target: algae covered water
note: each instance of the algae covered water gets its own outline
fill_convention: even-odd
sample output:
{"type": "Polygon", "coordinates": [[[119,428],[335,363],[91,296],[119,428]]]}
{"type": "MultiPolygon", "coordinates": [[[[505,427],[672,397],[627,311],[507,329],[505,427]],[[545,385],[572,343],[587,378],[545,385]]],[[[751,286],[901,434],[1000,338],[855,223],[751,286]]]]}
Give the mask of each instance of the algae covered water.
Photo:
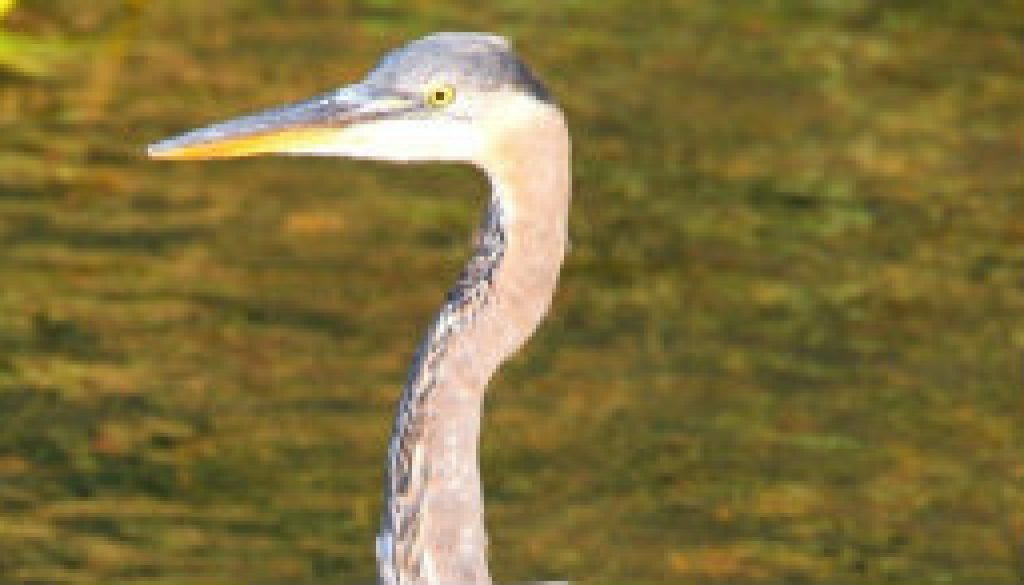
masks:
{"type": "Polygon", "coordinates": [[[1021,386],[1024,295],[1024,5],[1008,0],[968,8],[961,2],[697,2],[436,2],[107,1],[20,2],[3,21],[10,33],[62,40],[70,52],[42,78],[5,70],[0,89],[0,581],[63,583],[314,583],[371,581],[385,447],[393,408],[415,345],[465,258],[488,187],[471,168],[307,159],[268,159],[169,165],[144,160],[144,145],[187,128],[315,94],[361,77],[380,53],[434,30],[487,30],[509,36],[570,117],[575,155],[572,247],[552,313],[536,336],[489,388],[482,455],[494,575],[503,583],[550,578],[607,583],[1019,583],[1024,506],[1024,401],[1021,386]]]}

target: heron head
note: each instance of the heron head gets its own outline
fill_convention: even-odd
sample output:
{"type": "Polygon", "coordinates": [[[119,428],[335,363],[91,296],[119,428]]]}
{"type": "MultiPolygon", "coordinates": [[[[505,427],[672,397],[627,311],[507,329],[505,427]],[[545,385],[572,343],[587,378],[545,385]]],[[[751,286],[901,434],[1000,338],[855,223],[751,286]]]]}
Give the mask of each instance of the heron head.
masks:
{"type": "Polygon", "coordinates": [[[415,41],[386,55],[362,81],[294,104],[222,122],[155,143],[148,148],[149,157],[167,159],[200,159],[238,157],[266,154],[329,155],[399,161],[441,160],[480,163],[503,135],[522,127],[524,113],[532,108],[550,106],[550,96],[502,37],[477,33],[438,33],[415,41]]]}

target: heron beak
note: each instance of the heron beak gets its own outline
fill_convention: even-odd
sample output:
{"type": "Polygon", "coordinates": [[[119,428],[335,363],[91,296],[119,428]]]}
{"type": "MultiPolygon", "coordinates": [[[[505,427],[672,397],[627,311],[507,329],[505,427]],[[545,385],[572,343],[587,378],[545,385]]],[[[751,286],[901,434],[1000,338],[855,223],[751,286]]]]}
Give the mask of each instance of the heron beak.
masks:
{"type": "Polygon", "coordinates": [[[156,159],[190,160],[243,157],[264,154],[287,153],[316,153],[324,150],[324,145],[335,144],[344,139],[346,129],[363,122],[382,120],[410,111],[416,107],[411,99],[379,92],[357,84],[301,102],[230,120],[188,132],[150,145],[147,150],[148,157],[156,159]]]}

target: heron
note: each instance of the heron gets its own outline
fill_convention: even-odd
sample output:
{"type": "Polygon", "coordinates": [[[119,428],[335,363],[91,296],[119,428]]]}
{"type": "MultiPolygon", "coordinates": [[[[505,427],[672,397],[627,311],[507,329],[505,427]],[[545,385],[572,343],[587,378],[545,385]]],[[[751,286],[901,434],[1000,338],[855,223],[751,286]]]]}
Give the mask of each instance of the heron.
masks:
{"type": "Polygon", "coordinates": [[[492,189],[469,258],[415,353],[396,411],[387,453],[383,508],[375,547],[379,584],[490,584],[478,448],[485,388],[501,364],[531,337],[549,310],[566,253],[571,190],[570,139],[565,117],[549,92],[503,37],[483,33],[451,32],[428,35],[386,54],[362,80],[299,102],[207,126],[150,145],[148,156],[159,159],[213,159],[269,154],[337,156],[400,162],[437,161],[468,163],[482,170],[492,189]]]}

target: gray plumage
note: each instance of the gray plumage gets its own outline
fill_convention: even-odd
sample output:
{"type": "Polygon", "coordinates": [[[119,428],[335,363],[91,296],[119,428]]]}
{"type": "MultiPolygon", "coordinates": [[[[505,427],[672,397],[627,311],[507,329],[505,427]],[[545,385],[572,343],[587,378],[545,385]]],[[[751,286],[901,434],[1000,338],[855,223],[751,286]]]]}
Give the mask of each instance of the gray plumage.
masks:
{"type": "MultiPolygon", "coordinates": [[[[393,562],[404,566],[405,579],[416,583],[427,580],[423,563],[423,540],[410,532],[426,506],[423,498],[428,493],[429,469],[418,459],[417,446],[424,444],[425,418],[431,414],[430,402],[432,393],[439,384],[444,362],[452,350],[452,339],[468,328],[492,299],[495,276],[500,268],[506,247],[506,235],[500,201],[493,201],[487,208],[471,258],[452,289],[448,292],[443,306],[416,353],[398,407],[389,447],[385,494],[377,552],[380,568],[382,585],[403,582],[392,576],[385,575],[392,570],[386,560],[393,555],[393,562]]],[[[470,553],[460,564],[464,567],[460,582],[473,583],[490,580],[486,570],[485,541],[468,548],[470,553]]],[[[480,518],[480,532],[464,536],[481,541],[485,539],[480,518]]]]}
{"type": "Polygon", "coordinates": [[[379,582],[383,585],[414,584],[490,584],[478,450],[483,402],[487,383],[503,361],[519,349],[532,334],[549,309],[566,249],[570,191],[570,144],[566,122],[546,90],[501,37],[476,33],[441,33],[422,38],[386,55],[363,81],[293,104],[209,126],[151,145],[149,156],[167,159],[202,159],[276,153],[344,156],[399,161],[459,161],[474,164],[487,174],[493,190],[469,261],[448,295],[415,355],[398,405],[388,452],[381,527],[376,542],[379,582]]]}
{"type": "Polygon", "coordinates": [[[513,52],[508,42],[500,36],[479,33],[447,32],[434,34],[412,42],[387,54],[367,76],[364,82],[371,87],[411,92],[417,92],[426,83],[442,77],[461,91],[473,92],[491,92],[505,89],[524,93],[542,101],[550,101],[550,94],[526,66],[513,52]]]}

